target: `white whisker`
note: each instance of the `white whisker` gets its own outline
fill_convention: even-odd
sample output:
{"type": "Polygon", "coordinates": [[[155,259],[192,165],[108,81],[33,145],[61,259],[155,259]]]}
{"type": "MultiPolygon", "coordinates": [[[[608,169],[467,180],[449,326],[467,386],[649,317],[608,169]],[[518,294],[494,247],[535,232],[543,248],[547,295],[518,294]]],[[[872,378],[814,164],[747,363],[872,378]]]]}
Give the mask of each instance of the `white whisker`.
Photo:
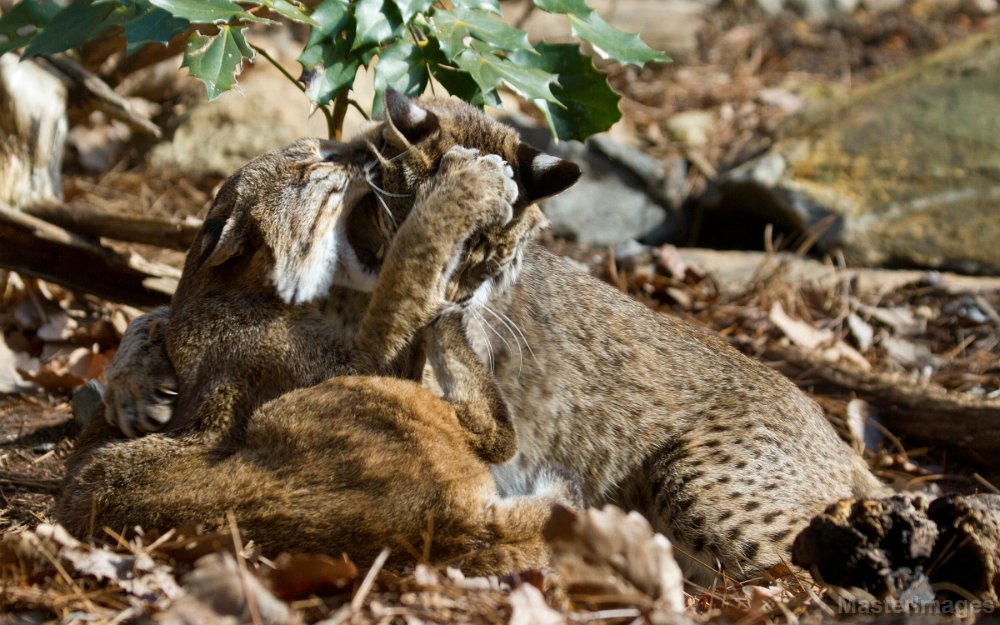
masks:
{"type": "Polygon", "coordinates": [[[533,351],[533,350],[525,334],[517,324],[505,314],[494,310],[484,304],[483,306],[492,314],[499,317],[508,324],[510,328],[517,332],[535,363],[541,368],[541,365],[533,351]]]}
{"type": "Polygon", "coordinates": [[[487,328],[491,330],[505,346],[508,352],[512,353],[511,345],[484,317],[483,319],[484,323],[486,324],[487,328]]]}
{"type": "Polygon", "coordinates": [[[483,325],[484,321],[481,315],[478,311],[472,310],[470,311],[474,313],[473,318],[479,324],[480,330],[483,334],[489,361],[489,368],[491,372],[494,370],[494,361],[491,343],[483,325]]]}
{"type": "MultiPolygon", "coordinates": [[[[484,310],[494,316],[511,335],[515,342],[518,348],[519,360],[518,376],[519,378],[523,367],[523,350],[521,346],[521,340],[515,332],[511,328],[508,322],[501,317],[494,311],[486,305],[482,304],[484,310]]],[[[508,348],[510,352],[510,347],[508,343],[504,341],[508,348]]]]}

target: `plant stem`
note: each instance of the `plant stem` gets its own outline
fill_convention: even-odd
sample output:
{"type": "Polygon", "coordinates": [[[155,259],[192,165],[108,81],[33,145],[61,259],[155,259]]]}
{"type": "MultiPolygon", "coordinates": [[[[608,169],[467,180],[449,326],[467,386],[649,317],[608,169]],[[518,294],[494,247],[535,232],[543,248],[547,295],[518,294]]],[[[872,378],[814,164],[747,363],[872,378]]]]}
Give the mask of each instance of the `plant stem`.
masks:
{"type": "Polygon", "coordinates": [[[365,120],[370,121],[371,117],[369,115],[359,103],[353,99],[348,99],[348,104],[352,106],[362,115],[365,120]]]}
{"type": "MultiPolygon", "coordinates": [[[[298,88],[301,92],[305,93],[306,89],[299,80],[296,79],[264,49],[256,45],[251,43],[250,46],[259,54],[269,62],[288,80],[298,88]]],[[[342,122],[342,118],[340,124],[335,124],[334,119],[329,109],[325,105],[316,107],[323,112],[327,122],[328,134],[332,138],[342,122]]]]}
{"type": "Polygon", "coordinates": [[[330,126],[331,138],[339,141],[342,140],[344,119],[346,115],[349,100],[348,96],[350,91],[345,86],[337,95],[334,104],[332,116],[328,121],[330,126]]]}

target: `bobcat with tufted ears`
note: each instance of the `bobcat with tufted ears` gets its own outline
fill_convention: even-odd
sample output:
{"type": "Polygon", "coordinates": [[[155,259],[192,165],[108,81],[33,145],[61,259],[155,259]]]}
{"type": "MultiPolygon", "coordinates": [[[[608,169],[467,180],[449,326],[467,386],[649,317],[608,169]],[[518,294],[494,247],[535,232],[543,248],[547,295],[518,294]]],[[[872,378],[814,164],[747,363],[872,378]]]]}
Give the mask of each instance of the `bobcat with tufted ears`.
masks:
{"type": "MultiPolygon", "coordinates": [[[[812,516],[840,497],[880,495],[886,491],[855,452],[839,439],[818,406],[784,377],[738,352],[715,335],[668,315],[656,313],[531,242],[489,247],[472,238],[462,243],[470,260],[456,282],[465,285],[461,311],[466,334],[482,362],[489,366],[512,415],[519,442],[517,456],[492,471],[503,494],[529,493],[537,475],[553,464],[568,468],[581,482],[586,504],[612,503],[642,512],[677,545],[681,564],[690,578],[707,583],[720,572],[745,580],[789,559],[792,540],[812,516]]],[[[327,308],[326,323],[351,337],[365,317],[363,308],[389,245],[423,181],[433,175],[442,157],[456,145],[502,156],[517,172],[518,199],[513,211],[537,211],[533,201],[562,189],[578,175],[574,166],[520,143],[514,131],[460,101],[438,99],[412,100],[389,92],[386,119],[379,134],[367,142],[376,160],[367,171],[375,202],[344,220],[346,250],[334,281],[353,292],[327,308]]],[[[109,385],[126,391],[112,395],[110,411],[126,429],[152,405],[149,392],[134,392],[143,365],[134,362],[123,363],[109,385]]],[[[410,283],[391,286],[401,298],[416,299],[410,283]]],[[[400,346],[393,345],[375,361],[381,367],[394,358],[400,346]]],[[[432,236],[405,244],[416,251],[436,240],[432,236]]]]}

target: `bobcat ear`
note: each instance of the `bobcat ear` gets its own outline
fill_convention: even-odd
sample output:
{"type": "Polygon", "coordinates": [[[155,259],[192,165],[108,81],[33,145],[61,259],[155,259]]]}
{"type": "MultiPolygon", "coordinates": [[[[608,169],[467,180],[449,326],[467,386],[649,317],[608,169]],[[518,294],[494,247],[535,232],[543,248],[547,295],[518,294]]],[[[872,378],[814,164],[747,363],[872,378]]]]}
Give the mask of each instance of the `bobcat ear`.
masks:
{"type": "Polygon", "coordinates": [[[197,268],[217,266],[243,253],[245,235],[243,226],[236,225],[237,220],[230,215],[226,217],[211,216],[204,222],[198,240],[199,247],[197,268]]]}
{"type": "Polygon", "coordinates": [[[517,158],[520,177],[527,194],[527,201],[531,203],[559,193],[574,184],[580,178],[581,170],[576,164],[545,153],[525,143],[520,143],[517,149],[517,158]]]}
{"type": "MultiPolygon", "coordinates": [[[[435,114],[419,106],[408,97],[389,87],[385,92],[384,96],[386,116],[390,127],[386,130],[395,130],[410,144],[415,143],[428,136],[439,129],[440,125],[438,118],[435,114]]],[[[386,139],[397,139],[394,143],[399,142],[397,137],[390,136],[386,139]]]]}

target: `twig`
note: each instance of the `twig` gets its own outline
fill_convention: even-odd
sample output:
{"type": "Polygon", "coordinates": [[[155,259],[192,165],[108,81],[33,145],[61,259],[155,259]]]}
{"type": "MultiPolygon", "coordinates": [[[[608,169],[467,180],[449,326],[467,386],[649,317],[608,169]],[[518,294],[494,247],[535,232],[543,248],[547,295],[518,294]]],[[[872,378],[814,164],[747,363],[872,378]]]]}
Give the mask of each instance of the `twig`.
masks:
{"type": "MultiPolygon", "coordinates": [[[[303,93],[306,93],[306,88],[299,80],[295,78],[275,59],[264,49],[254,44],[249,44],[253,49],[270,63],[287,79],[303,93]]],[[[317,106],[318,109],[322,111],[327,121],[328,131],[332,134],[332,130],[334,126],[332,115],[329,109],[325,106],[317,106]]]]}
{"type": "Polygon", "coordinates": [[[353,99],[349,98],[348,100],[348,104],[354,107],[362,116],[366,121],[370,121],[371,117],[358,102],[353,99]]]}
{"type": "Polygon", "coordinates": [[[54,492],[58,490],[61,482],[58,480],[34,478],[6,472],[0,472],[0,482],[14,486],[29,488],[44,492],[54,492]]]}
{"type": "Polygon", "coordinates": [[[515,28],[522,30],[524,26],[535,10],[536,6],[533,0],[528,0],[526,7],[513,24],[515,28]]]}
{"type": "Polygon", "coordinates": [[[162,136],[161,129],[147,117],[142,115],[135,109],[130,101],[118,94],[101,79],[84,68],[75,61],[63,56],[47,56],[43,59],[56,71],[63,75],[82,90],[95,101],[96,106],[110,116],[127,124],[132,128],[148,134],[158,139],[162,136]]]}
{"type": "Polygon", "coordinates": [[[351,611],[357,613],[363,606],[364,602],[374,585],[377,576],[387,560],[390,554],[390,548],[384,548],[376,558],[351,602],[351,611]]]}
{"type": "Polygon", "coordinates": [[[251,620],[254,625],[262,625],[262,622],[256,596],[252,593],[247,580],[250,573],[246,566],[245,560],[242,554],[243,546],[236,520],[235,514],[231,511],[227,511],[227,517],[235,551],[235,556],[240,575],[241,584],[251,620]]]}

